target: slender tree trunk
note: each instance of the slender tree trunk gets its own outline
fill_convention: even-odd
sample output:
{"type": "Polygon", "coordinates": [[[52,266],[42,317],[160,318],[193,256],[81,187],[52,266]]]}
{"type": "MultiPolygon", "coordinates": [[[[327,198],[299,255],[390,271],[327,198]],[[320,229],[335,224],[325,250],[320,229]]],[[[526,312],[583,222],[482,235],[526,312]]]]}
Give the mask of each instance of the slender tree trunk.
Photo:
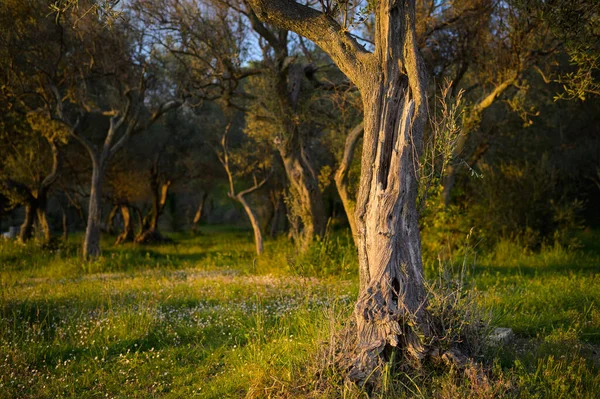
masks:
{"type": "Polygon", "coordinates": [[[36,210],[36,218],[44,240],[48,243],[51,239],[51,229],[47,217],[46,208],[42,206],[38,206],[36,210]]]}
{"type": "Polygon", "coordinates": [[[121,233],[117,238],[115,245],[118,245],[133,240],[134,236],[133,226],[131,222],[131,215],[129,207],[126,205],[120,205],[119,209],[120,209],[121,214],[123,222],[123,229],[121,233]]]}
{"type": "Polygon", "coordinates": [[[36,208],[33,200],[25,205],[25,218],[20,228],[19,235],[19,239],[21,242],[25,242],[32,238],[33,234],[33,229],[36,213],[36,208]]]}
{"type": "Polygon", "coordinates": [[[102,206],[101,201],[101,188],[104,175],[104,168],[103,163],[94,160],[93,165],[90,193],[88,212],[88,218],[85,235],[83,249],[83,254],[84,258],[96,258],[100,255],[101,211],[102,206]]]}
{"type": "Polygon", "coordinates": [[[348,188],[348,174],[352,161],[356,145],[361,137],[364,129],[363,123],[361,121],[348,135],[345,144],[343,156],[335,176],[335,181],[338,193],[342,202],[351,230],[352,235],[355,243],[356,244],[357,229],[355,217],[355,209],[356,201],[351,198],[348,188]]]}
{"type": "Polygon", "coordinates": [[[63,240],[66,241],[67,241],[69,232],[68,229],[68,218],[66,210],[64,207],[61,207],[62,213],[62,232],[63,240]]]}
{"type": "Polygon", "coordinates": [[[277,202],[275,208],[273,219],[271,223],[270,230],[270,237],[273,238],[276,236],[279,228],[280,220],[281,219],[280,215],[285,212],[285,205],[283,199],[283,193],[279,192],[277,195],[277,202]]]}
{"type": "Polygon", "coordinates": [[[267,181],[271,173],[259,182],[254,175],[254,185],[251,187],[237,193],[236,191],[234,180],[234,176],[230,167],[229,158],[229,154],[227,144],[227,140],[231,125],[231,121],[224,130],[221,140],[222,153],[218,154],[218,158],[225,170],[229,181],[229,189],[228,196],[232,199],[239,202],[243,206],[252,226],[254,234],[257,255],[261,255],[263,251],[263,240],[260,228],[260,224],[254,212],[246,201],[245,196],[259,190],[267,181]]]}
{"type": "Polygon", "coordinates": [[[192,231],[195,235],[199,230],[199,226],[203,213],[205,203],[208,196],[208,191],[207,191],[202,194],[202,195],[193,219],[192,224],[192,231]]]}
{"type": "Polygon", "coordinates": [[[254,235],[254,238],[257,255],[261,255],[263,252],[263,240],[259,222],[254,212],[249,205],[245,199],[243,195],[237,195],[235,198],[243,207],[251,223],[254,235]]]}
{"type": "Polygon", "coordinates": [[[107,227],[108,233],[112,235],[114,232],[114,224],[116,216],[120,208],[120,206],[118,205],[114,205],[109,214],[107,221],[107,227]]]}

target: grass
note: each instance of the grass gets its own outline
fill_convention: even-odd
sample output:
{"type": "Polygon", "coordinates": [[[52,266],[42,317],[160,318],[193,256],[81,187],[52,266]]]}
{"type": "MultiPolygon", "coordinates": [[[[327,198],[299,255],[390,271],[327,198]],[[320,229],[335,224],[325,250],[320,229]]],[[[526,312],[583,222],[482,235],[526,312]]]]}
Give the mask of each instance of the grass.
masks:
{"type": "MultiPolygon", "coordinates": [[[[341,384],[341,375],[323,365],[326,360],[323,349],[350,316],[357,293],[356,261],[349,237],[340,233],[316,244],[305,254],[299,255],[285,239],[266,241],[266,255],[255,260],[250,232],[242,230],[206,229],[201,237],[173,236],[175,243],[144,247],[129,245],[116,248],[104,241],[104,256],[96,262],[82,262],[77,256],[77,238],[49,252],[34,245],[0,242],[0,398],[100,397],[133,398],[162,397],[182,398],[297,397],[366,397],[364,392],[341,384]]],[[[600,398],[599,356],[600,352],[600,252],[592,245],[570,252],[558,247],[544,248],[538,253],[528,253],[509,243],[501,243],[492,253],[480,255],[475,267],[468,267],[467,284],[476,292],[479,303],[492,314],[493,325],[513,328],[517,335],[515,344],[501,348],[489,348],[483,361],[487,378],[480,373],[457,373],[454,369],[433,370],[418,376],[390,370],[382,387],[371,395],[375,397],[454,397],[600,398]]],[[[597,235],[581,239],[595,244],[597,235]]]]}

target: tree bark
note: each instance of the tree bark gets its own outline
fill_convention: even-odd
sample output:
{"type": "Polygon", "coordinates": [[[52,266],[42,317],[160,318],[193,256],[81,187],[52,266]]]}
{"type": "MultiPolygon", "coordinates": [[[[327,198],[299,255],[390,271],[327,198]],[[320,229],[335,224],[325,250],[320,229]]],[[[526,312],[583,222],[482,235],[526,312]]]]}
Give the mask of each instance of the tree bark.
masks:
{"type": "Polygon", "coordinates": [[[424,355],[418,334],[427,332],[425,316],[425,300],[418,219],[416,206],[418,147],[422,138],[423,121],[415,110],[421,105],[416,102],[421,101],[406,82],[393,90],[387,90],[389,81],[384,78],[381,89],[370,99],[365,95],[365,144],[367,148],[364,152],[356,216],[361,288],[355,311],[359,341],[359,353],[350,378],[363,382],[378,366],[386,347],[400,346],[417,361],[424,355]]]}

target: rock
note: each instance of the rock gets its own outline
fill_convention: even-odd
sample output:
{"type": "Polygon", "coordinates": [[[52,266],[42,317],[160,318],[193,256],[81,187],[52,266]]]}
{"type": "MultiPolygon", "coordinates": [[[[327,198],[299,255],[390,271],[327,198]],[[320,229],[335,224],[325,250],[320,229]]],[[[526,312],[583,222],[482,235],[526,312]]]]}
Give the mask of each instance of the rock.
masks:
{"type": "Polygon", "coordinates": [[[9,232],[8,230],[9,238],[12,239],[16,239],[19,233],[20,227],[18,226],[13,226],[9,227],[9,232]]]}
{"type": "Polygon", "coordinates": [[[11,226],[10,228],[9,226],[9,231],[7,232],[2,233],[2,237],[5,239],[10,239],[12,240],[18,238],[19,228],[18,226],[11,226]]]}
{"type": "Polygon", "coordinates": [[[497,328],[489,335],[489,343],[492,345],[506,345],[512,342],[515,336],[514,331],[510,328],[497,328]]]}

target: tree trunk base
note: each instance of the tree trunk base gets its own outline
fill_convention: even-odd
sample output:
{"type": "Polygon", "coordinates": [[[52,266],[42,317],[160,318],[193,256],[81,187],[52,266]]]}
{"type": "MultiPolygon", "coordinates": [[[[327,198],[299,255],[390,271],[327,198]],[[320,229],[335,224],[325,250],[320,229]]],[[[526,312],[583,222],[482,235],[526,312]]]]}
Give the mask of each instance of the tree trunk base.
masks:
{"type": "Polygon", "coordinates": [[[152,244],[170,242],[172,240],[164,236],[157,230],[150,229],[143,232],[135,238],[134,243],[139,244],[152,244]]]}
{"type": "Polygon", "coordinates": [[[196,226],[194,226],[191,230],[191,234],[194,236],[203,236],[204,234],[200,228],[196,226]]]}
{"type": "Polygon", "coordinates": [[[134,240],[134,236],[133,231],[123,231],[118,235],[114,245],[118,245],[123,244],[127,242],[133,242],[134,240]]]}
{"type": "Polygon", "coordinates": [[[328,349],[335,353],[335,367],[345,375],[348,383],[356,384],[365,388],[374,388],[380,384],[383,370],[392,361],[392,368],[410,374],[428,367],[441,368],[451,368],[460,372],[471,372],[478,367],[475,361],[467,354],[471,353],[468,342],[464,342],[462,336],[449,346],[447,341],[442,343],[436,338],[441,336],[435,316],[423,312],[418,315],[390,314],[384,307],[374,308],[371,303],[365,305],[370,306],[367,311],[359,301],[354,312],[362,312],[368,325],[361,327],[354,316],[347,326],[337,334],[331,345],[335,347],[328,349]],[[372,338],[367,342],[358,340],[359,327],[364,329],[361,337],[365,336],[366,329],[372,338]]]}
{"type": "Polygon", "coordinates": [[[403,366],[414,369],[421,368],[422,363],[429,351],[424,342],[427,338],[426,333],[429,329],[421,317],[414,315],[390,313],[383,302],[379,306],[372,304],[378,300],[376,295],[367,300],[358,302],[354,313],[362,315],[356,329],[362,329],[361,340],[356,342],[355,350],[351,360],[348,375],[349,380],[363,385],[370,380],[379,380],[384,363],[390,359],[392,352],[396,352],[396,357],[403,366]]]}

